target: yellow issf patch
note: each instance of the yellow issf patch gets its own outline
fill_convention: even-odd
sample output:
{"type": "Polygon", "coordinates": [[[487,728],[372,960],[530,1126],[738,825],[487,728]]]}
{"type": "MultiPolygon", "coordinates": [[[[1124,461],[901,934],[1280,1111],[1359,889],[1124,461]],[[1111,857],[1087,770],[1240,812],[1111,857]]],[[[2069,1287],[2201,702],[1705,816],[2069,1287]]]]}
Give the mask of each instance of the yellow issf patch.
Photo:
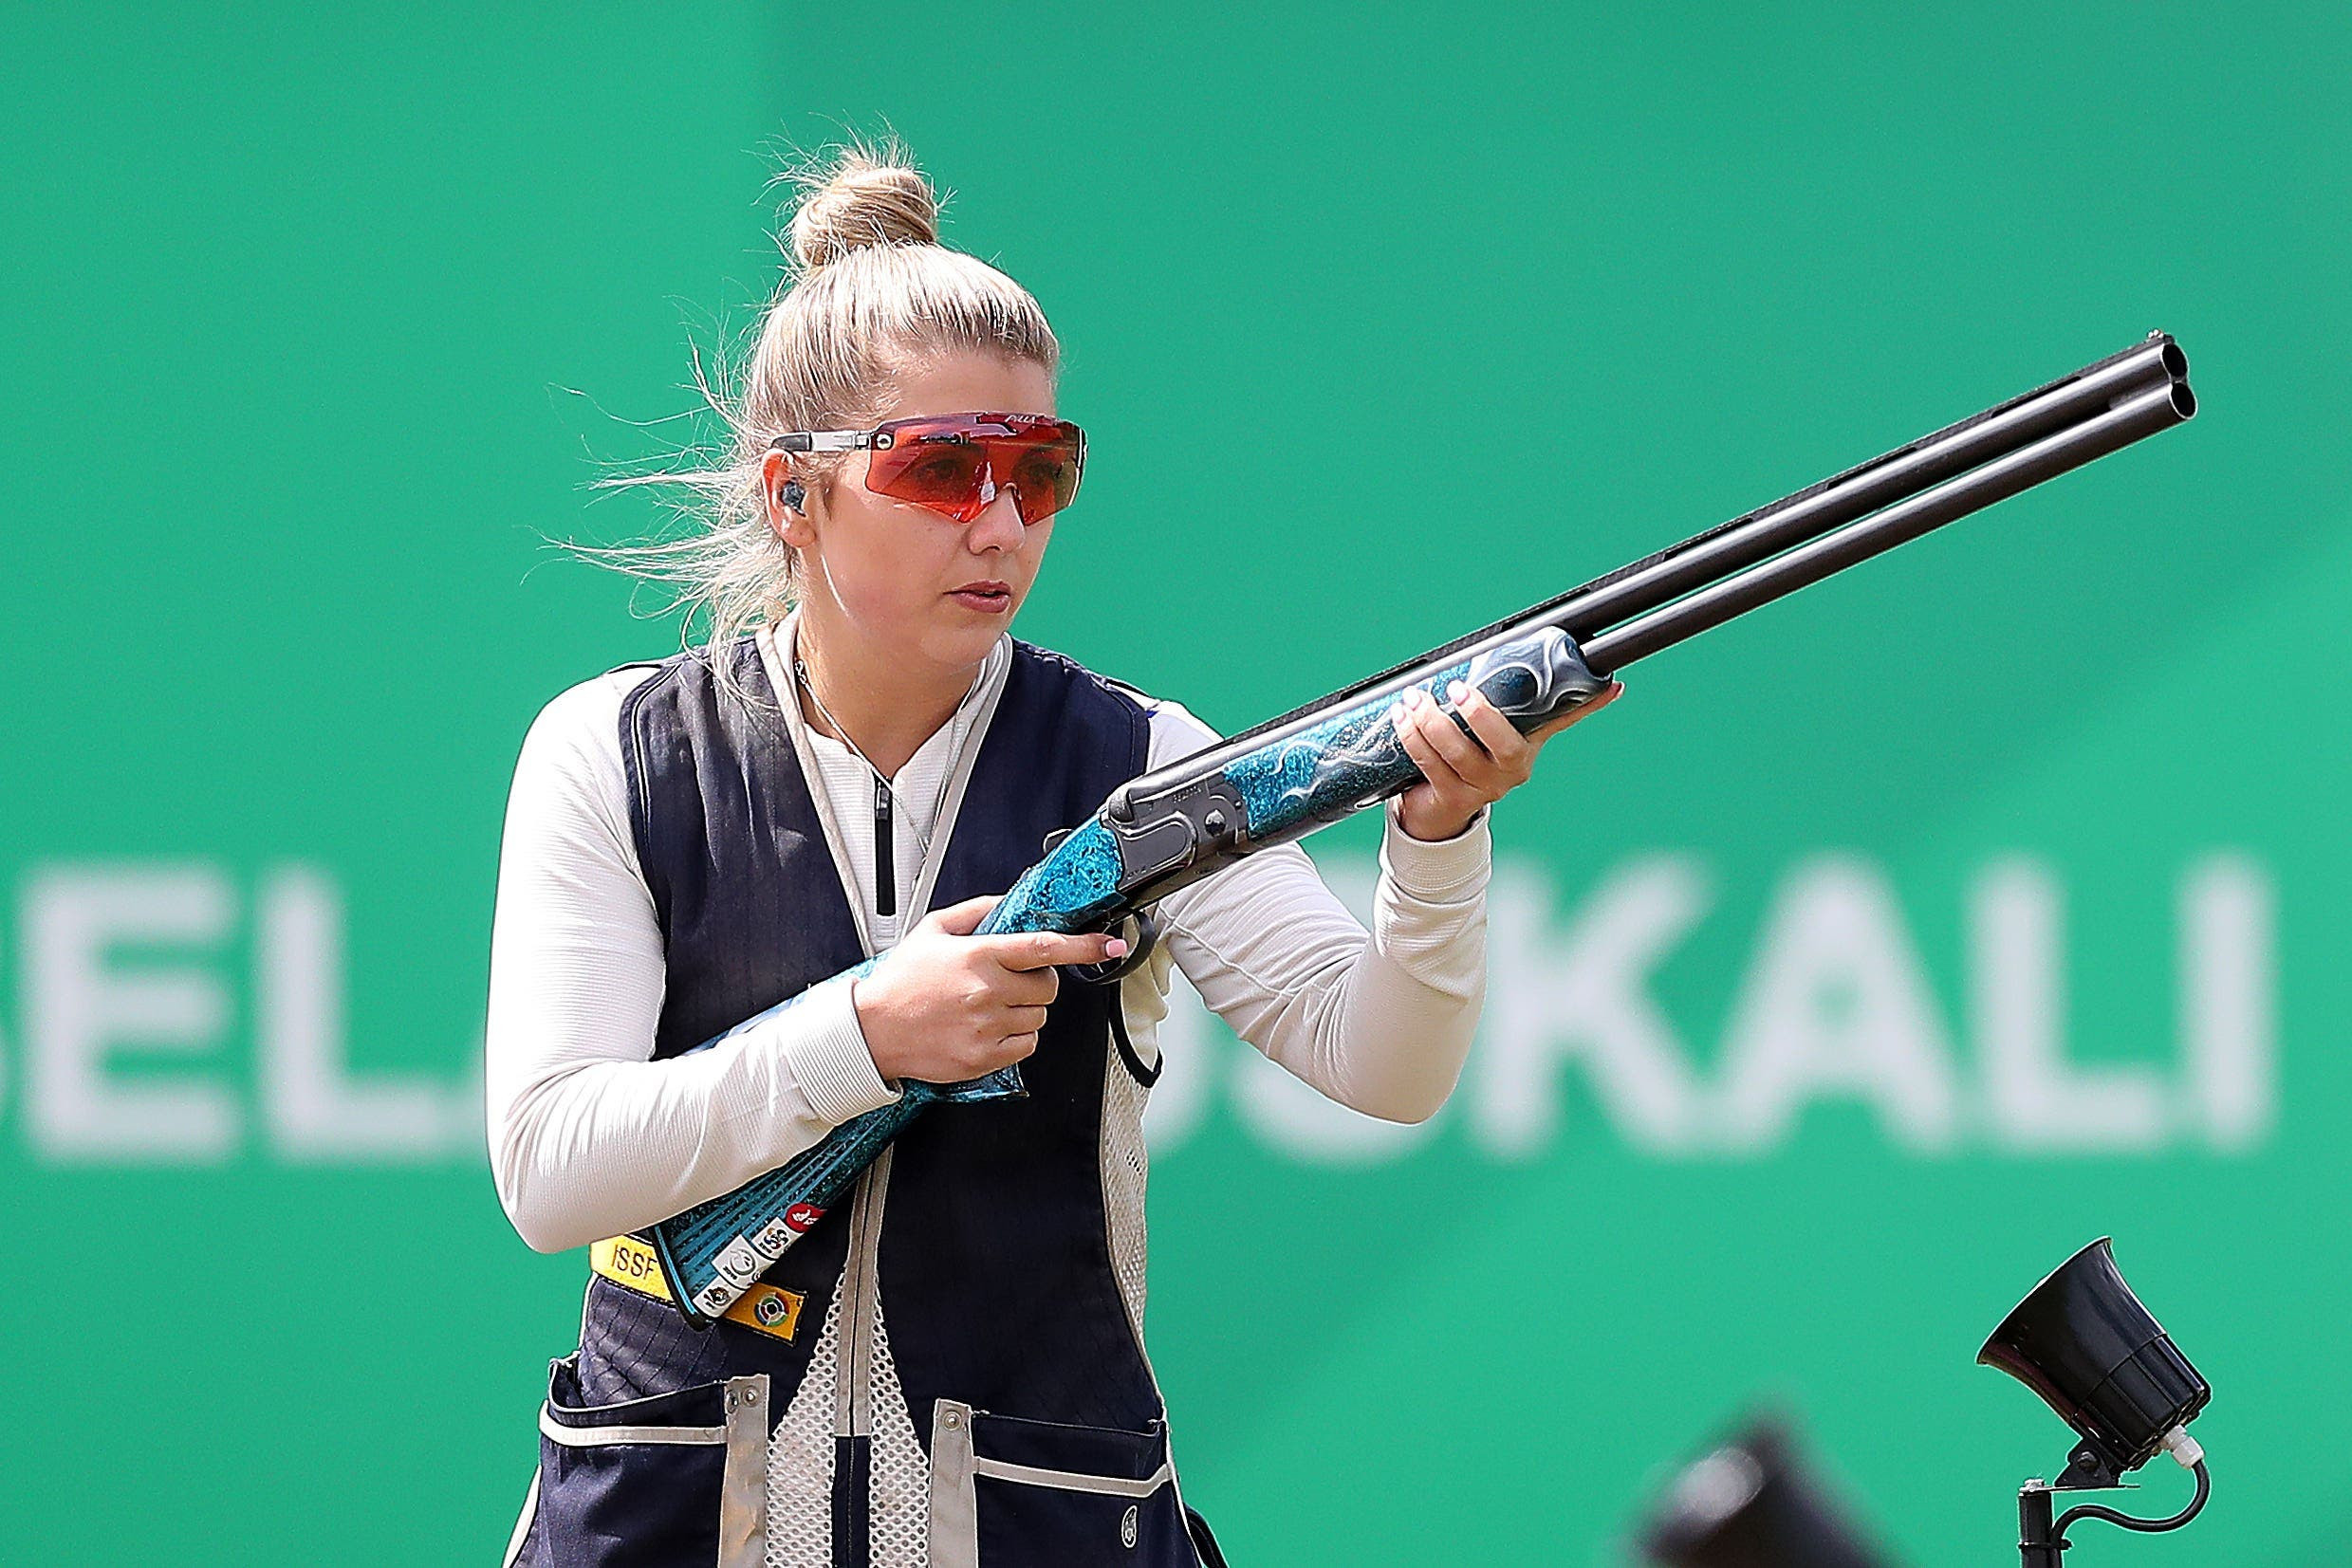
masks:
{"type": "MultiPolygon", "coordinates": [[[[594,1243],[589,1253],[593,1272],[616,1284],[657,1300],[672,1301],[655,1249],[632,1237],[622,1236],[594,1243]]],[[[763,1282],[754,1284],[722,1315],[725,1319],[768,1336],[790,1342],[796,1336],[805,1297],[763,1282]]]]}

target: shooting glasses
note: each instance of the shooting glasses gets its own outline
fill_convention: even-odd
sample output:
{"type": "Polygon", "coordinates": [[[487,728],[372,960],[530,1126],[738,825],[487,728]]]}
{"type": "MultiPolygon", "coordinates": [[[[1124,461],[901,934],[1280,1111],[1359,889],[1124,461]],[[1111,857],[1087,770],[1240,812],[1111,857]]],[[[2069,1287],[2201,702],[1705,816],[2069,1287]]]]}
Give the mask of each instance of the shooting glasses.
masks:
{"type": "Polygon", "coordinates": [[[1085,456],[1084,432],[1069,421],[1034,414],[983,412],[915,416],[891,420],[866,431],[842,430],[790,433],[773,438],[770,449],[789,452],[870,452],[864,487],[877,494],[920,506],[964,525],[975,521],[1003,489],[1011,489],[1022,523],[1031,526],[1070,505],[1078,490],[1085,456]]]}

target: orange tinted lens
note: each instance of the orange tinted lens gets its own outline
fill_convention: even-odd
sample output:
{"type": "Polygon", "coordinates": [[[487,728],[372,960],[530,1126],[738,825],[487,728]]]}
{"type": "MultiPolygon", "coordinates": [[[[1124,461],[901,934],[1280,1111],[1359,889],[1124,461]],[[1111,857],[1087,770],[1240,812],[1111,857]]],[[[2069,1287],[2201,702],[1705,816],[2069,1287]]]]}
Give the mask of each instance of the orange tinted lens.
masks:
{"type": "Polygon", "coordinates": [[[883,494],[948,512],[962,522],[976,516],[983,477],[990,458],[986,448],[969,436],[954,432],[902,431],[890,450],[872,452],[867,488],[883,494]]]}
{"type": "Polygon", "coordinates": [[[895,421],[882,427],[891,439],[871,452],[865,485],[875,492],[922,506],[963,523],[975,520],[1000,489],[1013,489],[1024,524],[1033,524],[1069,505],[1076,492],[1083,465],[1083,436],[1076,425],[1037,415],[953,415],[895,421]]]}
{"type": "Polygon", "coordinates": [[[1075,441],[1056,440],[1047,444],[1022,444],[1010,454],[1009,474],[1000,481],[1016,489],[1020,512],[1025,523],[1033,524],[1069,506],[1076,492],[1082,469],[1075,441]]]}

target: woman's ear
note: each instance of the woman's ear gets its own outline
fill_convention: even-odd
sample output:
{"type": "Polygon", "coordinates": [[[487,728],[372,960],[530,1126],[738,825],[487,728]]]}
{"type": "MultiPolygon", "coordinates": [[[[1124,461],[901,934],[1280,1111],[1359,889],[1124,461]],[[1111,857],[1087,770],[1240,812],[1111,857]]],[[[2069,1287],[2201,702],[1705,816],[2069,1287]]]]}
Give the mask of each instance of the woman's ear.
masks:
{"type": "Polygon", "coordinates": [[[806,514],[807,491],[802,480],[793,473],[788,454],[771,450],[763,456],[761,478],[764,509],[769,528],[782,543],[799,549],[814,543],[815,534],[806,514]]]}

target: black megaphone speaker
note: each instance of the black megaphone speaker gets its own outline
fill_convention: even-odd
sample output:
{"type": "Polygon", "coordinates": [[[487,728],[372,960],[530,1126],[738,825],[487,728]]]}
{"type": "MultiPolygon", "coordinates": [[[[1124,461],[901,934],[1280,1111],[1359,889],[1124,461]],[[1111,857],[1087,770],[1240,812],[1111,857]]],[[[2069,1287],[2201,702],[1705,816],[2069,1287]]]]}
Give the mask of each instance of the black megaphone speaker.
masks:
{"type": "Polygon", "coordinates": [[[1785,1426],[1769,1418],[1756,1421],[1736,1437],[1690,1463],[1672,1482],[1643,1528],[1639,1547],[1646,1561],[1666,1568],[1892,1568],[1892,1560],[1866,1545],[1807,1472],[1785,1426]]]}
{"type": "Polygon", "coordinates": [[[1977,1362],[2007,1372],[2033,1390],[2083,1437],[2058,1489],[2109,1487],[2168,1446],[2185,1465],[2193,1461],[2195,1446],[2182,1430],[2208,1403],[2212,1390],[2127,1285],[2112,1258],[2111,1238],[2102,1237],[2074,1255],[2035,1287],[1982,1345],[1977,1362]]]}

